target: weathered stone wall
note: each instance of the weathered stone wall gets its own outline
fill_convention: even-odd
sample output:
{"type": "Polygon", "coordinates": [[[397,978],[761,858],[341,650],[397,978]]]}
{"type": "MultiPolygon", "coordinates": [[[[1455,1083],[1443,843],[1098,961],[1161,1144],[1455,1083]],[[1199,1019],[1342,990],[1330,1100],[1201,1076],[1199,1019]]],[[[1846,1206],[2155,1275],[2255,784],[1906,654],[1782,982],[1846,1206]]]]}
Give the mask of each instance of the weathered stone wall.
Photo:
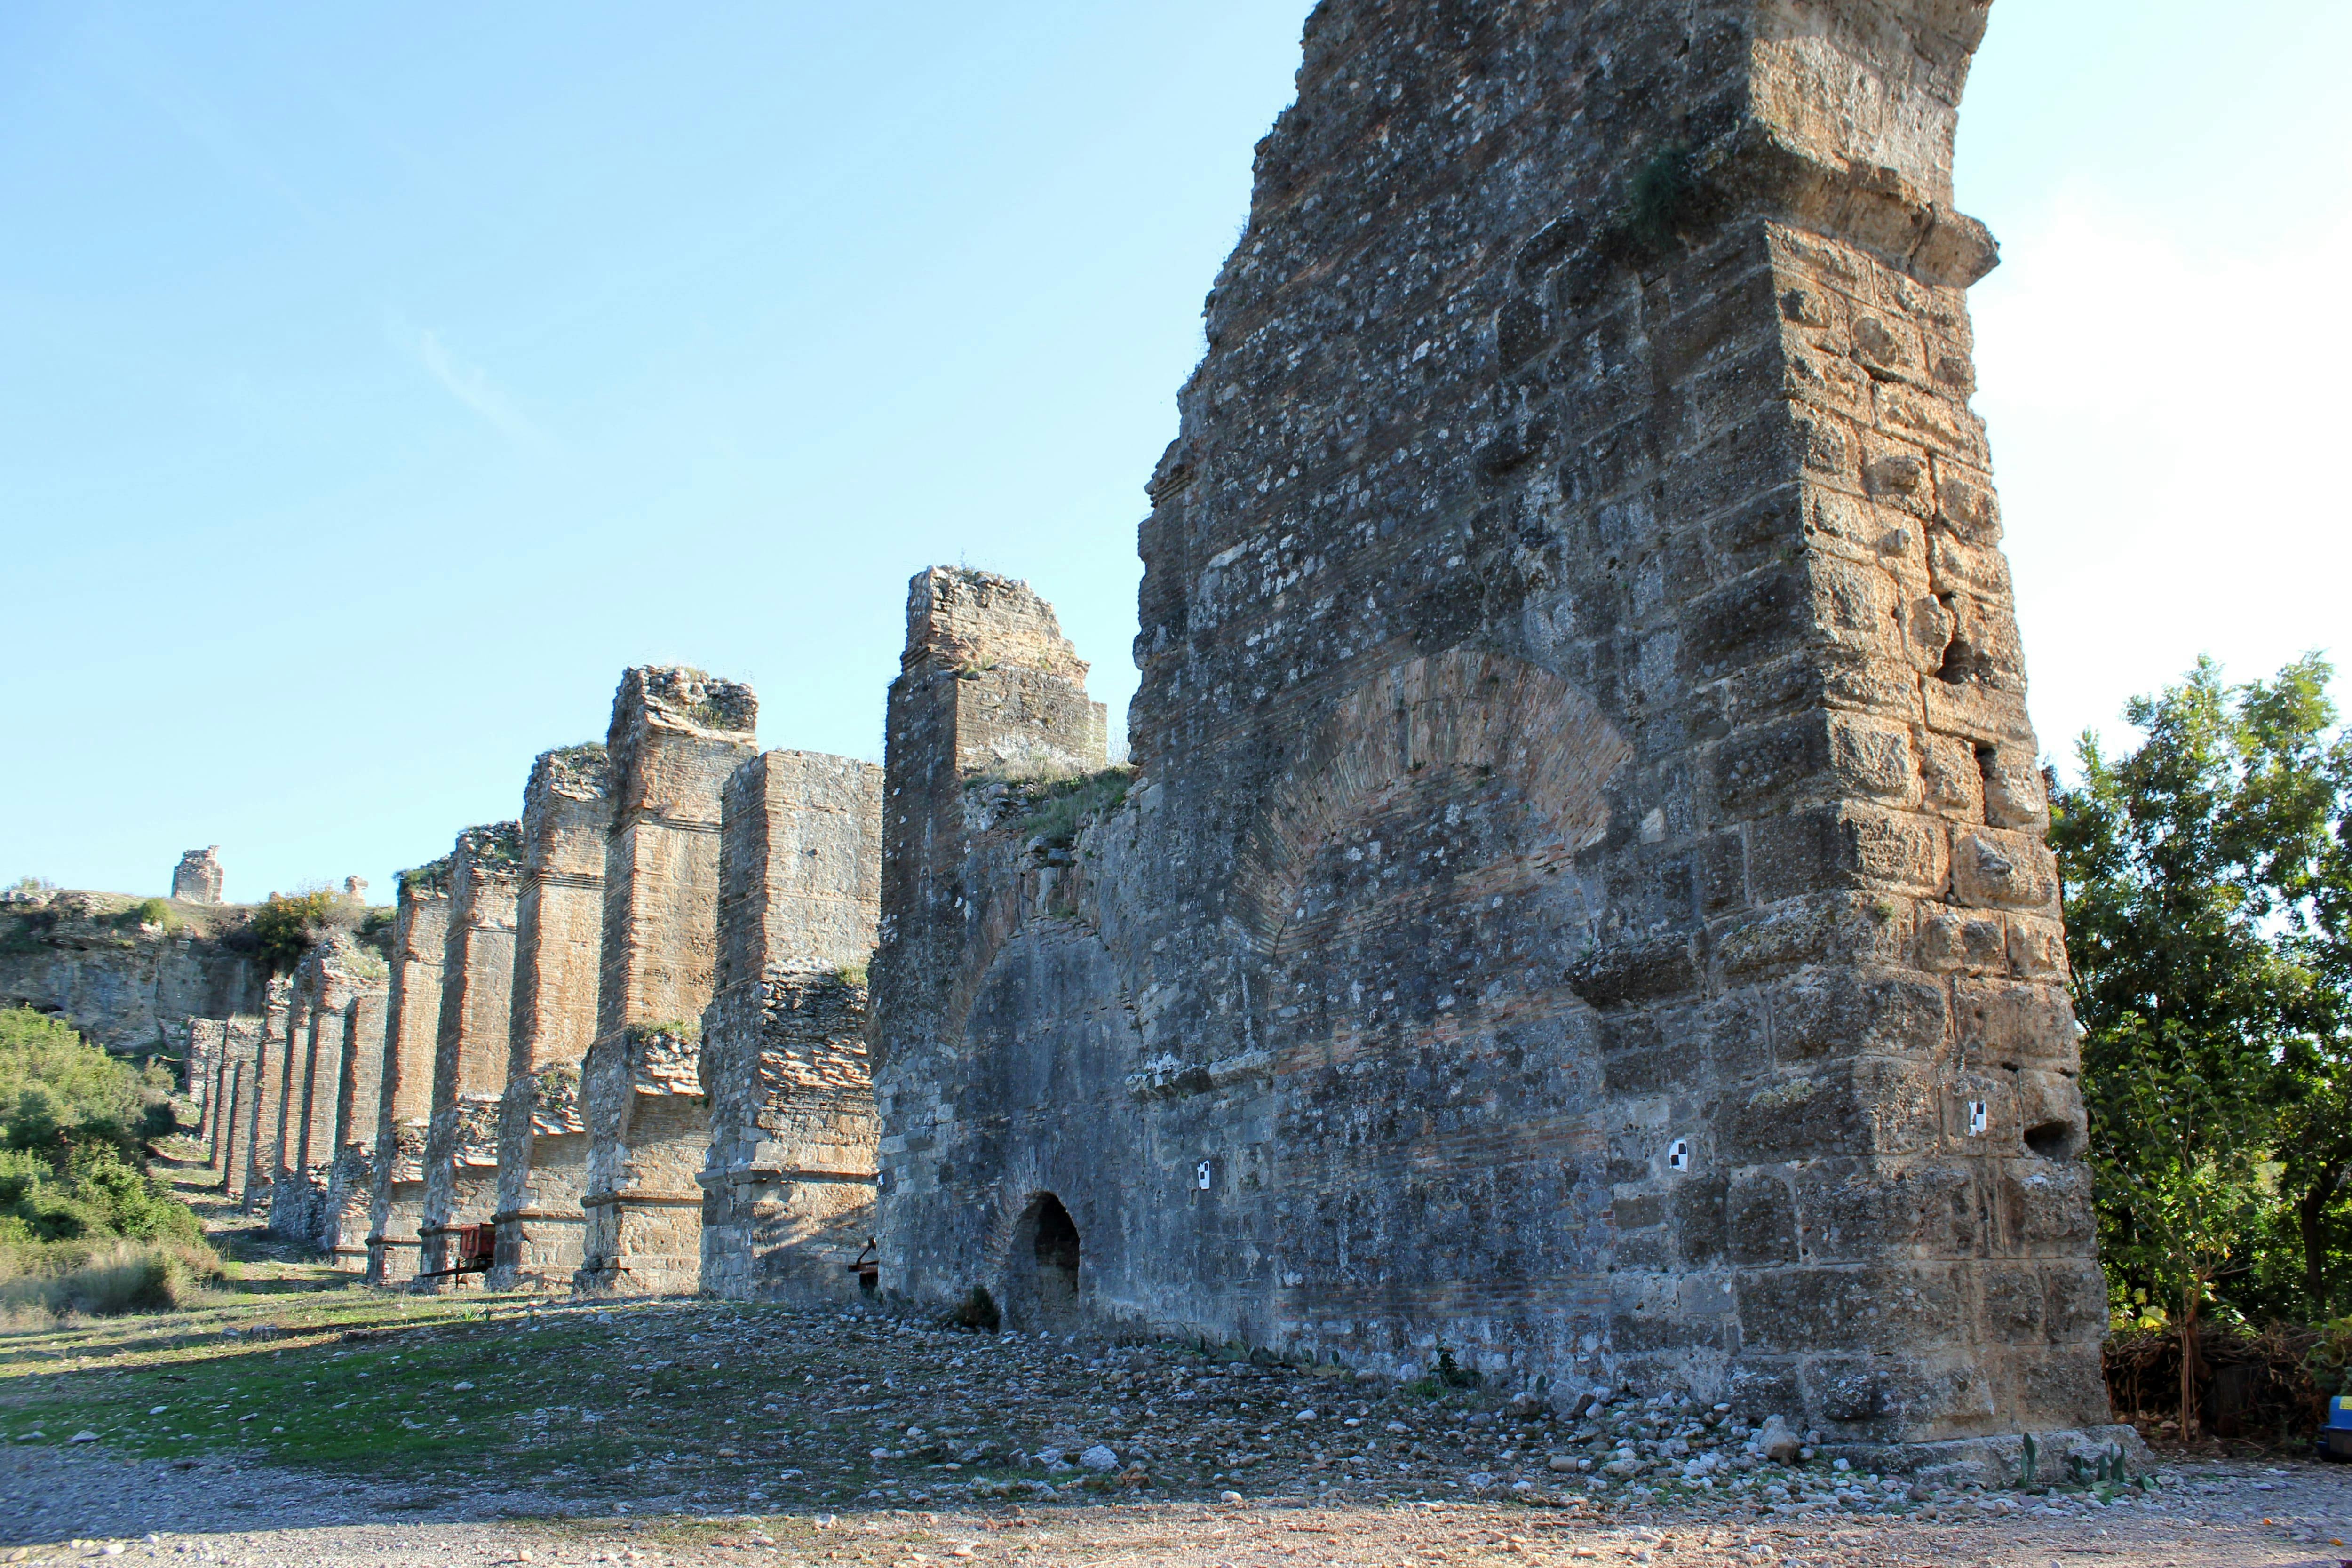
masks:
{"type": "Polygon", "coordinates": [[[801,1300],[855,1297],[858,1285],[852,1267],[872,1236],[877,1129],[865,1043],[866,970],[874,944],[879,901],[881,770],[866,763],[816,753],[775,750],[744,763],[728,779],[723,796],[715,994],[703,1016],[700,1080],[711,1104],[708,1164],[698,1176],[706,1194],[700,1240],[702,1289],[738,1299],[801,1300]]]}
{"type": "Polygon", "coordinates": [[[274,1188],[282,1149],[284,1089],[289,1071],[289,1034],[292,988],[289,976],[271,975],[265,981],[256,1047],[247,1140],[239,1194],[245,1212],[266,1212],[274,1188]]]}
{"type": "MultiPolygon", "coordinates": [[[[2056,897],[1984,439],[1973,414],[1965,289],[1993,259],[1982,228],[1949,210],[1949,138],[1982,4],[1328,4],[1308,22],[1298,100],[1261,146],[1251,222],[1209,299],[1207,355],[1181,395],[1182,428],[1151,480],[1132,738],[1139,784],[1067,857],[977,798],[946,647],[918,629],[892,700],[883,951],[877,970],[887,1281],[934,1303],[986,1282],[1023,1313],[1138,1320],[1402,1370],[1447,1350],[1499,1375],[1673,1386],[1855,1443],[1928,1442],[2103,1423],[2104,1294],[2095,1259],[2056,897]]],[[[981,684],[1023,660],[1012,617],[964,657],[981,684]]]]}
{"type": "Polygon", "coordinates": [[[242,1172],[251,1119],[247,1107],[251,1094],[261,1021],[257,1018],[231,1019],[215,1081],[217,1109],[207,1128],[209,1167],[226,1195],[241,1198],[243,1188],[242,1172]]]}
{"type": "MultiPolygon", "coordinates": [[[[424,1213],[418,1233],[423,1244],[423,1274],[436,1274],[457,1264],[449,1233],[457,1226],[488,1221],[495,1205],[499,1101],[504,1090],[511,1021],[518,885],[522,863],[519,823],[505,822],[471,827],[459,834],[448,860],[450,903],[425,1154],[424,1213]]],[[[432,1286],[445,1289],[456,1282],[443,1278],[432,1286]]]]}
{"type": "Polygon", "coordinates": [[[319,1243],[339,1271],[363,1275],[368,1266],[373,1187],[373,1161],[387,1044],[388,995],[381,984],[352,998],[345,1011],[342,1077],[337,1089],[333,1152],[319,1243]]]}
{"type": "Polygon", "coordinates": [[[351,1010],[362,995],[380,996],[388,971],[382,954],[341,930],[331,930],[296,964],[289,1017],[289,1078],[284,1106],[285,1148],[270,1206],[270,1229],[285,1238],[332,1251],[331,1189],[338,1157],[338,1131],[346,1115],[345,1089],[351,1075],[351,1010]]]}
{"type": "Polygon", "coordinates": [[[170,895],[173,900],[195,903],[218,904],[222,901],[224,871],[217,858],[218,845],[202,849],[191,849],[184,852],[173,870],[170,895]]]}
{"type": "Polygon", "coordinates": [[[215,1083],[225,1048],[227,1023],[226,1019],[190,1018],[184,1021],[185,1050],[182,1058],[181,1092],[193,1102],[196,1116],[194,1136],[207,1140],[214,1123],[216,1108],[215,1083]]]}
{"type": "Polygon", "coordinates": [[[368,1280],[387,1286],[413,1279],[419,1269],[424,1193],[423,1163],[437,1052],[449,915],[448,862],[446,858],[402,874],[397,899],[371,1176],[368,1280]]]}
{"type": "Polygon", "coordinates": [[[607,846],[596,1037],[583,1066],[582,1093],[591,1143],[583,1201],[587,1216],[579,1288],[635,1291],[693,1289],[698,1279],[701,1195],[694,1181],[708,1151],[710,1126],[697,1073],[696,1021],[710,999],[715,955],[721,785],[755,749],[756,700],[750,688],[679,668],[646,667],[627,670],[616,694],[607,744],[614,816],[607,846]]]}
{"type": "Polygon", "coordinates": [[[587,1135],[579,1110],[580,1064],[594,1037],[604,899],[604,868],[613,809],[605,747],[590,743],[544,753],[536,760],[526,788],[521,825],[522,858],[509,1058],[500,1111],[497,1200],[498,1254],[488,1282],[492,1289],[569,1288],[582,1260],[587,1135]]]}

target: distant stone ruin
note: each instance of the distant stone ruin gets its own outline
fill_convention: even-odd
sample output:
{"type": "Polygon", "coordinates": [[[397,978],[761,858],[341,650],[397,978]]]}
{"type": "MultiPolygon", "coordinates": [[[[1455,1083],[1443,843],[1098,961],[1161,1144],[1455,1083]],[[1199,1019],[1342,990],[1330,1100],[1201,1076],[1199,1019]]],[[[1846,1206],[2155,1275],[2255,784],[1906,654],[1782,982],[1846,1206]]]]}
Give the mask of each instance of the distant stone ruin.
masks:
{"type": "Polygon", "coordinates": [[[191,849],[184,853],[173,872],[171,897],[175,900],[205,904],[219,904],[222,900],[224,871],[217,858],[218,845],[200,850],[191,849]]]}
{"type": "MultiPolygon", "coordinates": [[[[1149,489],[1129,766],[1108,765],[1105,713],[1051,607],[1016,580],[940,567],[914,578],[883,766],[757,745],[751,689],[678,666],[626,671],[604,743],[541,755],[515,823],[468,830],[447,859],[404,875],[385,975],[331,942],[189,1037],[225,1185],[346,1258],[365,1187],[371,1280],[723,1295],[950,1309],[987,1297],[1010,1328],[1177,1333],[1404,1376],[1454,1364],[1566,1405],[1603,1387],[1682,1394],[1861,1448],[1997,1468],[2018,1435],[2103,1426],[2105,1327],[2057,889],[1985,437],[1976,416],[1965,289],[1994,263],[1990,237],[1950,206],[1950,139],[1984,0],[1595,5],[1326,1],[1307,23],[1297,100],[1259,147],[1251,221],[1208,299],[1207,349],[1149,489]],[[451,1243],[475,1222],[496,1225],[495,1258],[451,1243]]],[[[41,984],[106,994],[58,960],[41,984]]]]}

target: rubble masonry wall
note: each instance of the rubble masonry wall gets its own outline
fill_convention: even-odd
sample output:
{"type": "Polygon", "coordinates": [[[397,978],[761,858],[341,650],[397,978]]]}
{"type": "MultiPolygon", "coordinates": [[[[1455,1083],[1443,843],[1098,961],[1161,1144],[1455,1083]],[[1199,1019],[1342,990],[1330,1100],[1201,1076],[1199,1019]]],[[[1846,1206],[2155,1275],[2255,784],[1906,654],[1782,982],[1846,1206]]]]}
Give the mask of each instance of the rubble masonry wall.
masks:
{"type": "Polygon", "coordinates": [[[872,1237],[877,1123],[865,1041],[866,975],[878,920],[882,770],[866,763],[807,752],[768,751],[738,767],[723,790],[715,994],[703,1014],[700,1081],[710,1100],[708,1162],[697,1176],[705,1194],[700,1238],[702,1289],[735,1299],[814,1300],[856,1299],[856,1263],[872,1237]]]}
{"type": "Polygon", "coordinates": [[[882,953],[876,965],[886,1281],[930,1304],[987,1283],[1019,1310],[1083,1312],[1406,1372],[1448,1351],[1498,1376],[1670,1386],[1854,1442],[1935,1442],[2104,1423],[2104,1292],[2095,1263],[2058,901],[1983,433],[1974,415],[1965,289],[1993,262],[1990,237],[1948,205],[1951,125],[1985,8],[1902,3],[1396,5],[1329,0],[1308,21],[1298,100],[1260,146],[1251,221],[1209,298],[1207,340],[1144,523],[1135,789],[1066,852],[980,806],[958,689],[1026,690],[1061,662],[1024,606],[963,640],[914,628],[891,710],[882,953]]]}

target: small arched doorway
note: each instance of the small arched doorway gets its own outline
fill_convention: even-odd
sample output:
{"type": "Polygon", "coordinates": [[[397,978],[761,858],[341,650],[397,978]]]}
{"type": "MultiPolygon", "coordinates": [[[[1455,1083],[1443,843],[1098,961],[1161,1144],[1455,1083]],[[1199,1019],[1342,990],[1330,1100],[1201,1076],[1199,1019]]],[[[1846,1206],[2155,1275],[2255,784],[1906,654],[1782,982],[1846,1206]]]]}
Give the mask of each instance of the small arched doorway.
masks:
{"type": "Polygon", "coordinates": [[[1006,1262],[1006,1298],[1015,1326],[1034,1329],[1060,1327],[1075,1321],[1078,1310],[1082,1248],[1079,1230],[1058,1195],[1048,1192],[1034,1195],[1022,1214],[1006,1262]]]}

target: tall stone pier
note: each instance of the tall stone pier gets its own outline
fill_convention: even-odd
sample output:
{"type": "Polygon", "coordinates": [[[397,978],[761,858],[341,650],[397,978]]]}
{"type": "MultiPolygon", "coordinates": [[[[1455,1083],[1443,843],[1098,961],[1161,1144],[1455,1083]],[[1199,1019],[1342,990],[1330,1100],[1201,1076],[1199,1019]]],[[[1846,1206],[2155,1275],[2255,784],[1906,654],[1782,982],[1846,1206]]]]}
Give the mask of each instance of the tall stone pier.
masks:
{"type": "Polygon", "coordinates": [[[1251,219],[1208,299],[1205,358],[1181,395],[1181,429],[1149,483],[1131,791],[1061,849],[1053,816],[986,812],[952,724],[963,671],[922,649],[893,695],[878,1026],[886,1283],[934,1304],[986,1283],[1015,1319],[1064,1314],[1154,1323],[1394,1371],[1425,1368],[1444,1351],[1501,1381],[1670,1389],[1822,1431],[1829,1452],[1916,1444],[1886,1460],[2000,1467],[2022,1431],[2063,1435],[2108,1421],[2098,1350],[2105,1328],[2057,898],[1984,431],[1974,414],[1966,288],[1995,260],[1986,231],[1950,208],[1952,126],[1986,5],[1941,0],[1423,5],[1327,0],[1307,22],[1297,100],[1260,145],[1251,219]]]}
{"type": "Polygon", "coordinates": [[[698,1017],[710,999],[715,955],[721,785],[755,750],[756,700],[750,688],[681,667],[639,667],[625,672],[616,695],[607,742],[614,814],[607,845],[597,1032],[582,1073],[590,1148],[583,1203],[587,1217],[579,1289],[654,1292],[695,1289],[699,1277],[702,1201],[696,1181],[709,1151],[709,1118],[698,1076],[698,1017]]]}
{"type": "Polygon", "coordinates": [[[362,995],[380,994],[386,977],[382,957],[340,929],[328,931],[295,967],[289,1018],[290,1044],[285,1108],[286,1142],[269,1221],[272,1231],[290,1240],[331,1249],[327,1200],[335,1162],[349,1063],[351,1009],[362,995]]]}
{"type": "Polygon", "coordinates": [[[230,1197],[242,1197],[252,1118],[249,1107],[260,1031],[259,1018],[243,1017],[231,1019],[216,1079],[219,1109],[211,1120],[210,1168],[218,1173],[221,1191],[230,1197]]]}
{"type": "Polygon", "coordinates": [[[192,1017],[184,1020],[185,1047],[182,1059],[182,1090],[194,1103],[198,1120],[193,1134],[199,1139],[207,1139],[215,1119],[215,1082],[222,1057],[226,1024],[225,1019],[192,1017]]]}
{"type": "Polygon", "coordinates": [[[284,1089],[289,1069],[289,1034],[293,984],[288,975],[272,974],[264,981],[262,1013],[258,1016],[251,1091],[240,1114],[246,1118],[246,1149],[231,1190],[245,1213],[266,1212],[274,1188],[282,1147],[284,1089]]]}
{"type": "Polygon", "coordinates": [[[367,1279],[371,1284],[392,1285],[412,1280],[419,1270],[424,1196],[424,1163],[436,1057],[450,909],[448,859],[445,858],[400,875],[372,1161],[367,1279]]]}
{"type": "Polygon", "coordinates": [[[345,1009],[341,1078],[337,1087],[331,1165],[318,1243],[340,1272],[363,1275],[368,1266],[373,1200],[375,1142],[378,1131],[383,1075],[387,1057],[389,997],[381,983],[353,997],[345,1009]]]}
{"type": "Polygon", "coordinates": [[[866,1044],[866,975],[878,919],[882,770],[869,763],[820,753],[772,750],[741,765],[728,780],[723,795],[715,994],[704,1013],[699,1078],[711,1103],[709,1161],[698,1178],[704,1190],[701,1288],[730,1298],[803,1300],[855,1298],[860,1286],[856,1265],[874,1234],[877,1122],[866,1044]]]}
{"type": "Polygon", "coordinates": [[[604,869],[612,811],[605,749],[593,743],[545,752],[536,760],[527,785],[521,824],[522,859],[507,1078],[500,1111],[497,1200],[498,1253],[488,1284],[494,1289],[569,1289],[583,1258],[587,1131],[581,1112],[580,1066],[594,1036],[604,898],[604,869]]]}
{"type": "MultiPolygon", "coordinates": [[[[451,1234],[458,1226],[487,1222],[495,1208],[499,1104],[504,1089],[511,1020],[518,888],[522,858],[519,823],[506,822],[470,827],[458,835],[448,861],[450,900],[425,1163],[424,1211],[419,1227],[425,1275],[440,1275],[458,1263],[451,1234]]],[[[465,1282],[444,1277],[433,1288],[465,1282]]]]}

